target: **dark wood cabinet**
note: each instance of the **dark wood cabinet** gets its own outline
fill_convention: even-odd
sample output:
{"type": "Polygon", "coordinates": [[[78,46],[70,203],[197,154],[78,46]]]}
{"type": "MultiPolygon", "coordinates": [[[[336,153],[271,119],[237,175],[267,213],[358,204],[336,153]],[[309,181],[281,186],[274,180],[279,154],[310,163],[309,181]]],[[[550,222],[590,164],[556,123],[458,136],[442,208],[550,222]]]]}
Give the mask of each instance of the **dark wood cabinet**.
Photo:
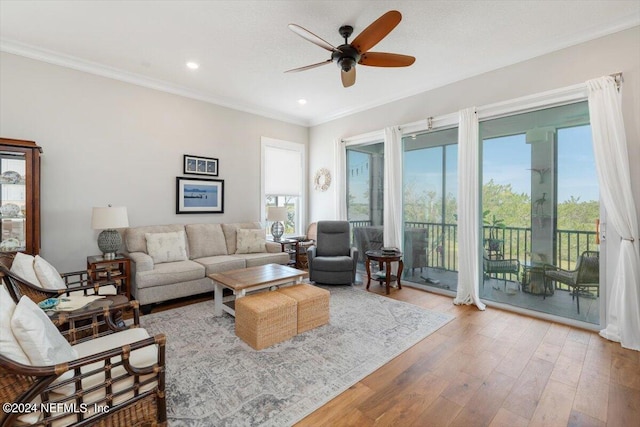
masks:
{"type": "Polygon", "coordinates": [[[0,252],[23,252],[34,255],[38,254],[40,250],[40,156],[42,149],[33,141],[0,138],[0,219],[1,223],[0,252]]]}

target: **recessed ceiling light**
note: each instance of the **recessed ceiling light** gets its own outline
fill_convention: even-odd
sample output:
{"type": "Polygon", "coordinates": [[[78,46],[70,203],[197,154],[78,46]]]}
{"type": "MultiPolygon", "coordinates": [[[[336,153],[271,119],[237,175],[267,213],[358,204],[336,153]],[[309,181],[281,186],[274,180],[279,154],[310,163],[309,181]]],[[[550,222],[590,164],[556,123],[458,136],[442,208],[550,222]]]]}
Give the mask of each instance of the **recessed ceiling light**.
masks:
{"type": "Polygon", "coordinates": [[[191,62],[187,62],[186,65],[188,68],[194,70],[199,68],[199,64],[195,62],[189,61],[191,62]]]}
{"type": "Polygon", "coordinates": [[[304,105],[308,102],[307,101],[306,99],[298,99],[297,103],[298,102],[300,105],[304,105]]]}

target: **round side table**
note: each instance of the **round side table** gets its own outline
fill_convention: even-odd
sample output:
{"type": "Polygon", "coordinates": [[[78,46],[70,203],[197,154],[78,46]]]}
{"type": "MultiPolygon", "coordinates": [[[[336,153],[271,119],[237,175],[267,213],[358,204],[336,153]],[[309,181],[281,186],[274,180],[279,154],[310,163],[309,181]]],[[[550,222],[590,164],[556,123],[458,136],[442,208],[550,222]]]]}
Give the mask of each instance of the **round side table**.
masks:
{"type": "Polygon", "coordinates": [[[365,265],[368,278],[366,288],[368,291],[372,277],[370,266],[371,261],[378,261],[380,271],[384,268],[386,275],[383,277],[374,277],[373,279],[386,284],[386,294],[389,295],[391,282],[397,281],[398,289],[402,289],[401,284],[401,276],[403,269],[402,252],[387,253],[380,250],[371,250],[366,252],[365,253],[365,265]],[[398,268],[395,275],[391,274],[391,262],[398,262],[398,268]]]}

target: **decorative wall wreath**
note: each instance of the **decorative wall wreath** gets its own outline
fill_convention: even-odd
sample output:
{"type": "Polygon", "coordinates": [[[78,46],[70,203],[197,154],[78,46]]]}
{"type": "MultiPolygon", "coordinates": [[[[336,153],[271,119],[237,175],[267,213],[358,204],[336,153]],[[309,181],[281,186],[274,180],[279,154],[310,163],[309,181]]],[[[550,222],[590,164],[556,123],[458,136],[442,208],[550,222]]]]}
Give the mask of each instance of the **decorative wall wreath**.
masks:
{"type": "Polygon", "coordinates": [[[314,186],[316,190],[322,191],[326,191],[329,187],[331,183],[331,175],[328,169],[324,168],[320,168],[316,173],[314,177],[314,186]]]}

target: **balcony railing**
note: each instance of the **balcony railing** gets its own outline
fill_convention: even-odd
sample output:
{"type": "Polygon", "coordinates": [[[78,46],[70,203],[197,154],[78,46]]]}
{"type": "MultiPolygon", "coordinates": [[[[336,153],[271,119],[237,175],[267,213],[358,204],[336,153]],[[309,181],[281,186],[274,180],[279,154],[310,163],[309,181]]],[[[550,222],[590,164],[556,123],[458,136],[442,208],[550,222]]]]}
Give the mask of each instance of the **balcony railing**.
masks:
{"type": "MultiPolygon", "coordinates": [[[[429,237],[427,247],[427,265],[432,268],[437,268],[449,271],[458,272],[457,241],[457,224],[414,222],[406,222],[404,227],[426,229],[429,237]]],[[[566,230],[557,229],[555,233],[555,259],[549,263],[564,269],[574,269],[579,256],[586,250],[597,250],[596,237],[596,232],[592,231],[566,230]]],[[[483,226],[483,237],[486,241],[490,237],[502,241],[501,254],[504,259],[517,259],[522,263],[531,263],[531,242],[532,232],[531,228],[515,227],[493,228],[489,226],[483,226]]],[[[352,228],[371,226],[371,221],[362,220],[360,221],[350,221],[352,228]]]]}

